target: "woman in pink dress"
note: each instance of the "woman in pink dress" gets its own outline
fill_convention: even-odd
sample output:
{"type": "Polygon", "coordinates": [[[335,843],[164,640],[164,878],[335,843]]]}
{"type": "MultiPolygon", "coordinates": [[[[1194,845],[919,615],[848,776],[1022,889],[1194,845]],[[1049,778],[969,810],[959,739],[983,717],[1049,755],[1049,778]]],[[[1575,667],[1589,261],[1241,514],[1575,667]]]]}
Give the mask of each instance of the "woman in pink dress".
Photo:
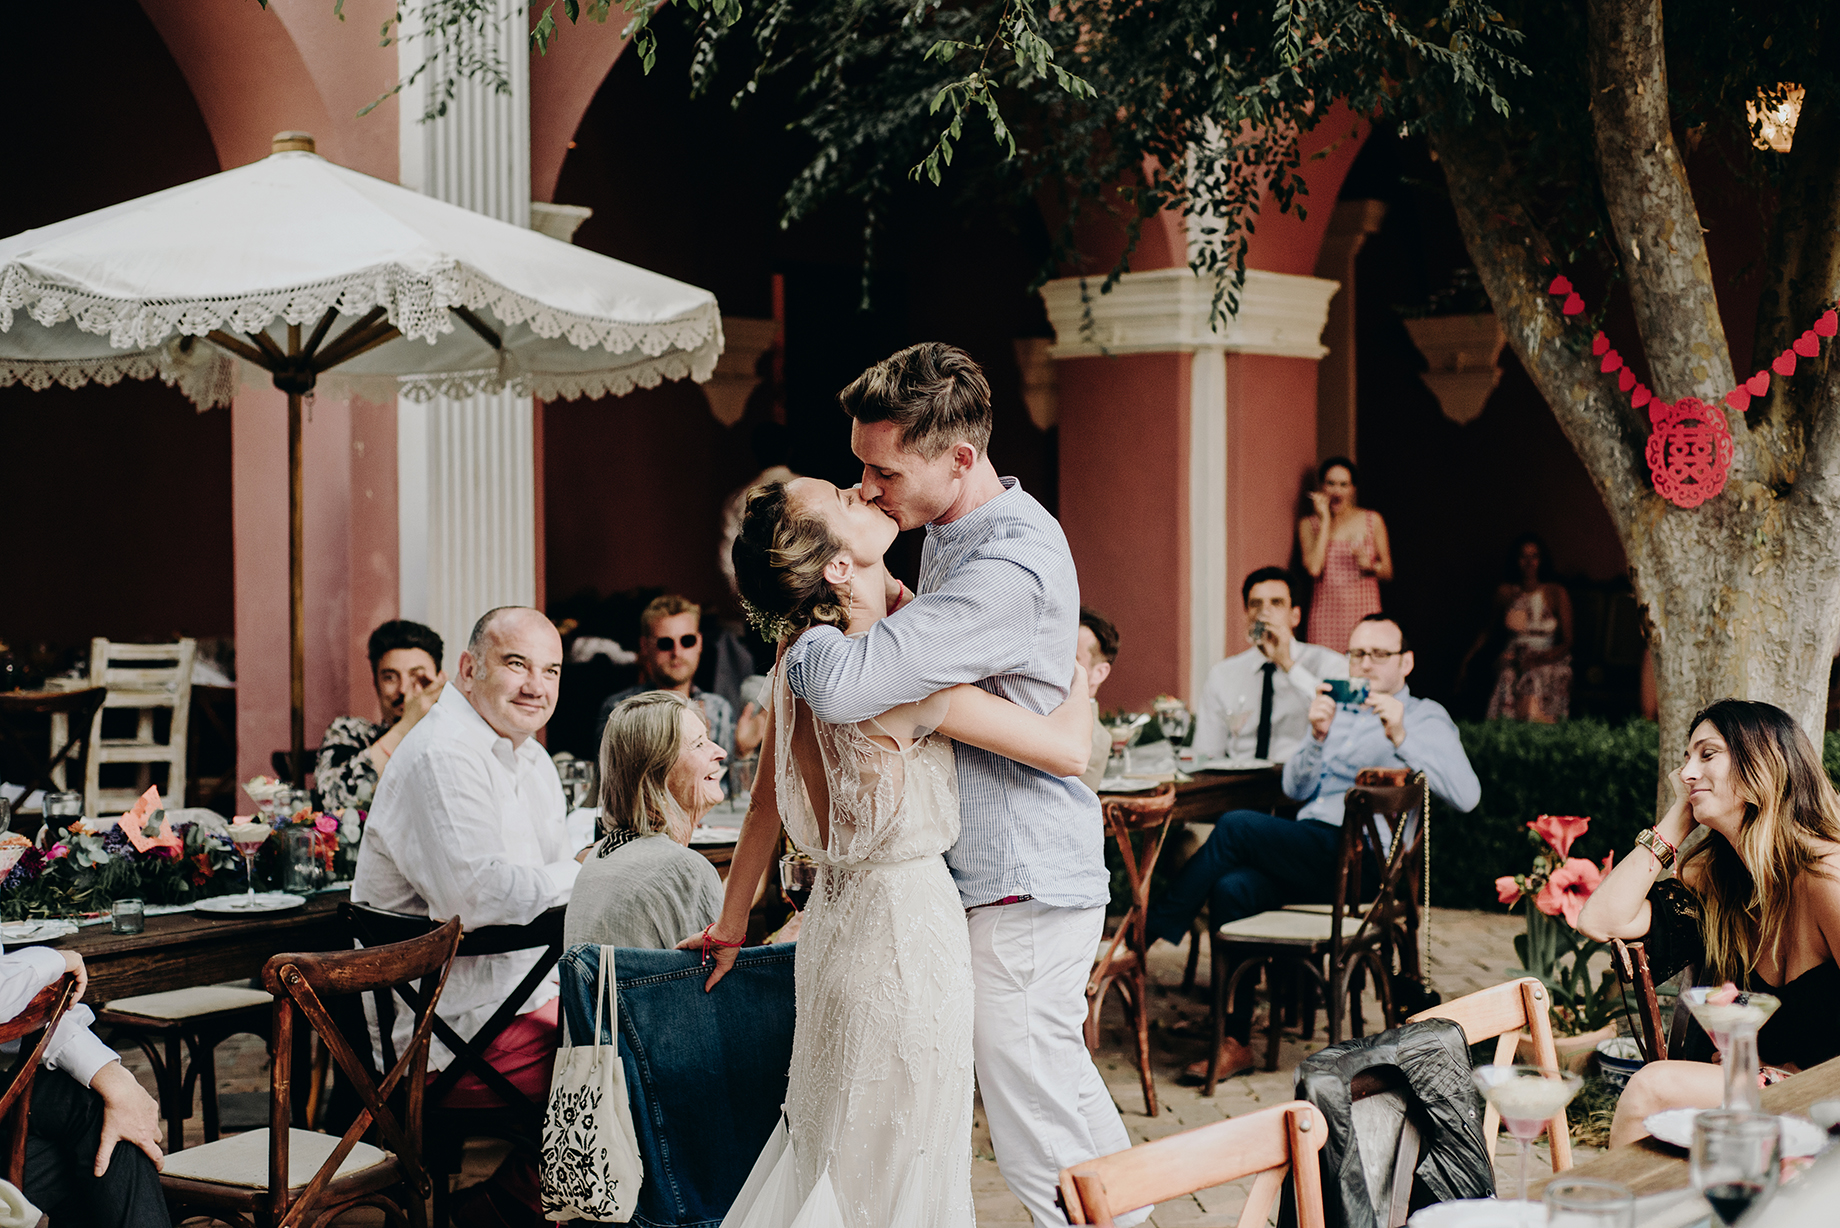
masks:
{"type": "Polygon", "coordinates": [[[1305,567],[1315,580],[1307,630],[1307,641],[1345,654],[1350,633],[1365,615],[1382,610],[1378,582],[1392,579],[1393,567],[1385,522],[1378,513],[1357,506],[1357,470],[1351,459],[1333,456],[1318,466],[1319,489],[1310,493],[1314,514],[1301,519],[1297,527],[1305,567]]]}

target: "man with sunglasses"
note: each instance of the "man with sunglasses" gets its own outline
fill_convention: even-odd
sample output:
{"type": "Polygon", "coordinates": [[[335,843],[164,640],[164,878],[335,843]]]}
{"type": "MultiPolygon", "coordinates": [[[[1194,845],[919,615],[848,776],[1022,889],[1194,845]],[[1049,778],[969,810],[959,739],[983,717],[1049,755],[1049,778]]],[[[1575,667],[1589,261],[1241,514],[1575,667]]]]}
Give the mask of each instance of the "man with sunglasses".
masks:
{"type": "MultiPolygon", "coordinates": [[[[1368,682],[1368,696],[1358,705],[1335,702],[1328,683],[1321,684],[1309,710],[1310,734],[1286,763],[1282,777],[1285,795],[1303,804],[1295,821],[1251,810],[1223,814],[1204,846],[1182,867],[1173,886],[1147,910],[1149,935],[1178,945],[1204,903],[1214,927],[1290,904],[1331,902],[1345,795],[1363,768],[1400,768],[1425,772],[1430,788],[1443,804],[1467,813],[1480,802],[1480,784],[1464,752],[1453,720],[1440,703],[1411,694],[1406,682],[1415,660],[1403,627],[1393,616],[1383,612],[1366,615],[1351,634],[1347,656],[1351,680],[1368,682]]],[[[1229,1036],[1222,1044],[1219,1069],[1222,1077],[1252,1069],[1255,1057],[1241,1039],[1229,1036]]],[[[1378,863],[1370,850],[1362,875],[1364,885],[1378,884],[1378,863]]],[[[1185,1081],[1205,1078],[1204,1058],[1187,1069],[1185,1081]]],[[[1383,822],[1379,835],[1384,842],[1391,837],[1383,822]]]]}
{"type": "Polygon", "coordinates": [[[720,694],[701,690],[693,681],[700,665],[704,642],[700,630],[701,607],[678,594],[664,594],[650,602],[640,616],[642,634],[636,651],[640,680],[636,685],[609,696],[600,707],[596,724],[596,747],[612,710],[628,697],[654,690],[672,690],[699,705],[707,721],[711,736],[731,757],[756,750],[760,734],[755,732],[738,747],[736,723],[731,703],[720,694]]]}

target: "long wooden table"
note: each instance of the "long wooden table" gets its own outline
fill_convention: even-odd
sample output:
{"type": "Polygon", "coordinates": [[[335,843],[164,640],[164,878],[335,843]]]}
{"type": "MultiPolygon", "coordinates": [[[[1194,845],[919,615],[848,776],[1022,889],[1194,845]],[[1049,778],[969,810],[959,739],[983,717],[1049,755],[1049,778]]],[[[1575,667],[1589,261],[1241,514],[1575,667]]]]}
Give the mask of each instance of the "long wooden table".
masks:
{"type": "Polygon", "coordinates": [[[182,912],[148,919],[143,934],[117,936],[106,923],[82,928],[76,934],[48,942],[32,944],[81,953],[90,978],[85,1000],[95,1005],[124,997],[258,976],[269,957],[279,952],[340,950],[350,947],[350,937],[336,912],[349,895],[343,891],[314,896],[298,909],[243,917],[182,912]]]}
{"type": "MultiPolygon", "coordinates": [[[[1566,1172],[1563,1177],[1592,1177],[1621,1183],[1639,1196],[1686,1188],[1690,1185],[1687,1152],[1649,1137],[1635,1143],[1613,1149],[1566,1172]]],[[[1816,1101],[1840,1098],[1840,1058],[1835,1058],[1763,1090],[1761,1100],[1766,1112],[1804,1114],[1816,1101]]],[[[1539,1198],[1550,1176],[1529,1186],[1533,1197],[1539,1198]]]]}
{"type": "MultiPolygon", "coordinates": [[[[1275,766],[1234,772],[1208,771],[1195,772],[1193,781],[1176,782],[1177,800],[1172,821],[1177,828],[1192,822],[1212,823],[1223,813],[1236,809],[1273,811],[1282,807],[1285,801],[1281,786],[1281,767],[1275,766]]],[[[1115,796],[1145,796],[1141,792],[1115,796]]]]}

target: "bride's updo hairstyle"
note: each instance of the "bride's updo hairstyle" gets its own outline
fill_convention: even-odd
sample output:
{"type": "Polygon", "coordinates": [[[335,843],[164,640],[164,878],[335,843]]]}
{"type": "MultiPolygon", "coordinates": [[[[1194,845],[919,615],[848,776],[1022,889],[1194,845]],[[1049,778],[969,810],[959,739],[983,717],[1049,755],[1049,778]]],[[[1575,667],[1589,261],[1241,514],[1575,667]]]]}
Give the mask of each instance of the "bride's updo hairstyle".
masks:
{"type": "Polygon", "coordinates": [[[819,623],[846,628],[850,617],[842,595],[822,576],[825,566],[845,549],[822,519],[796,511],[788,497],[786,483],[774,481],[751,490],[745,501],[741,529],[731,553],[739,591],[759,634],[772,643],[819,623]]]}

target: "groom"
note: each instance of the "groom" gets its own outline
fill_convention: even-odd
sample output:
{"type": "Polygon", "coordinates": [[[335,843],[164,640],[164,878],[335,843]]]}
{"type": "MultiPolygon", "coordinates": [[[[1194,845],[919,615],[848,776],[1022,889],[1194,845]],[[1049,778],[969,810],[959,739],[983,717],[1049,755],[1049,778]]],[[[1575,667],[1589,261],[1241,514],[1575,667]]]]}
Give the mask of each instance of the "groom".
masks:
{"type": "MultiPolygon", "coordinates": [[[[989,386],[977,363],[955,346],[927,343],[906,348],[863,373],[839,395],[852,423],[852,448],[864,465],[860,491],[905,529],[927,526],[917,597],[895,583],[888,617],[854,640],[827,626],[812,627],[787,653],[789,686],[821,721],[859,721],[967,681],[1045,715],[1065,700],[1080,625],[1076,570],[1059,524],[1011,478],[999,478],[986,454],[992,423],[989,386]]],[[[1060,1168],[1129,1148],[1130,1139],[1084,1044],[1085,985],[1102,931],[1108,887],[1099,801],[1077,778],[1059,779],[987,751],[956,745],[962,834],[946,857],[968,912],[976,1000],[974,1039],[977,1077],[1001,1174],[1040,1226],[1067,1223],[1054,1201],[1060,1168]]],[[[1147,1218],[1148,1210],[1119,1220],[1126,1228],[1147,1218]]]]}

